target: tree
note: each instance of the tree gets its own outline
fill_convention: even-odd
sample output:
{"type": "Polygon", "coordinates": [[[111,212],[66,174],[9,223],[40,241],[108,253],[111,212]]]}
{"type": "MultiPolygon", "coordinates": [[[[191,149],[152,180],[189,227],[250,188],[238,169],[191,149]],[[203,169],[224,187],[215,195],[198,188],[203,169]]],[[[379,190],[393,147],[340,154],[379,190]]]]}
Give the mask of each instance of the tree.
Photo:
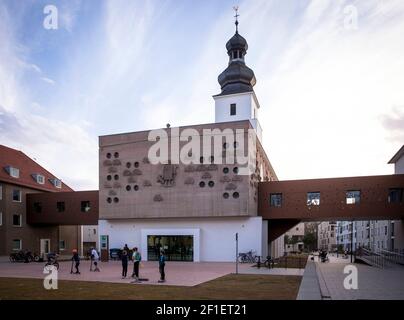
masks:
{"type": "Polygon", "coordinates": [[[304,236],[303,241],[303,242],[305,246],[309,251],[313,251],[316,245],[317,241],[317,239],[314,233],[308,233],[304,236]]]}

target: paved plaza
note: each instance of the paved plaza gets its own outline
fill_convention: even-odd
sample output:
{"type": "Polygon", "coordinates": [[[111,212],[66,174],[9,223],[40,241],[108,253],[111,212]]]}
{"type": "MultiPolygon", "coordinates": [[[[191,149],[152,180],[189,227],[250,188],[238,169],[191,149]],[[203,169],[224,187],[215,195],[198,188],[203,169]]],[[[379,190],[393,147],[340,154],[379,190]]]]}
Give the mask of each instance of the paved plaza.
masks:
{"type": "Polygon", "coordinates": [[[344,288],[344,280],[347,274],[344,274],[344,267],[350,263],[350,259],[343,259],[331,256],[329,263],[319,263],[316,258],[314,262],[309,262],[304,274],[299,292],[298,299],[305,300],[321,299],[342,300],[380,300],[389,299],[400,300],[404,299],[404,266],[389,265],[385,268],[381,269],[363,264],[354,263],[358,271],[358,290],[352,289],[348,290],[344,288]]]}
{"type": "MultiPolygon", "coordinates": [[[[217,262],[202,262],[198,263],[186,262],[168,262],[166,265],[166,282],[162,284],[158,283],[159,275],[158,266],[158,262],[142,262],[140,270],[140,277],[148,279],[141,284],[162,285],[189,286],[193,286],[236,272],[235,263],[217,262]]],[[[90,261],[82,261],[80,265],[81,275],[70,274],[71,262],[69,261],[60,262],[60,267],[58,275],[60,280],[69,280],[92,281],[118,283],[129,283],[133,278],[121,279],[121,261],[112,261],[104,263],[99,263],[101,272],[89,272],[90,261]]],[[[11,263],[3,259],[0,263],[0,277],[17,278],[44,278],[43,269],[45,263],[11,263]]],[[[238,271],[241,274],[280,275],[303,275],[303,269],[295,269],[277,268],[273,269],[252,267],[250,264],[239,264],[238,271]]],[[[132,274],[133,264],[129,264],[128,271],[129,276],[132,274]]]]}

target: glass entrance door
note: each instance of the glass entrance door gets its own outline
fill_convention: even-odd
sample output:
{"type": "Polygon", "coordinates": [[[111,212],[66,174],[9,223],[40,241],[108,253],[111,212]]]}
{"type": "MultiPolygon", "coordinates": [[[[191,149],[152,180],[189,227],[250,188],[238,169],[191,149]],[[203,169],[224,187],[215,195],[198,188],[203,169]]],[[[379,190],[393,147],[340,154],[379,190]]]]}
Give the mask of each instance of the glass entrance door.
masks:
{"type": "Polygon", "coordinates": [[[163,249],[165,253],[166,259],[169,261],[193,261],[193,235],[185,236],[181,235],[177,236],[149,235],[147,238],[148,246],[148,261],[157,261],[158,259],[160,250],[163,249]]]}

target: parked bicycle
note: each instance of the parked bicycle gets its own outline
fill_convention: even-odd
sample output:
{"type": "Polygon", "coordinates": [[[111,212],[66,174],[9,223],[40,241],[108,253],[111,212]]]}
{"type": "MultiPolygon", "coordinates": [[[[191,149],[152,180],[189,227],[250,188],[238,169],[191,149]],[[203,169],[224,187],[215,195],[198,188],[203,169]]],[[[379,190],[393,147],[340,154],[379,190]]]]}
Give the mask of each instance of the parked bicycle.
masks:
{"type": "Polygon", "coordinates": [[[46,262],[45,267],[49,266],[53,266],[56,267],[57,270],[59,270],[59,264],[57,260],[58,255],[54,253],[48,253],[47,258],[47,264],[46,262]]]}
{"type": "Polygon", "coordinates": [[[33,261],[37,262],[41,259],[40,258],[36,253],[32,254],[32,252],[25,250],[26,251],[23,250],[16,252],[10,254],[9,259],[12,262],[23,262],[28,263],[33,261]]]}
{"type": "Polygon", "coordinates": [[[239,253],[239,255],[238,259],[240,263],[257,263],[259,258],[253,251],[249,251],[246,253],[239,253]]]}

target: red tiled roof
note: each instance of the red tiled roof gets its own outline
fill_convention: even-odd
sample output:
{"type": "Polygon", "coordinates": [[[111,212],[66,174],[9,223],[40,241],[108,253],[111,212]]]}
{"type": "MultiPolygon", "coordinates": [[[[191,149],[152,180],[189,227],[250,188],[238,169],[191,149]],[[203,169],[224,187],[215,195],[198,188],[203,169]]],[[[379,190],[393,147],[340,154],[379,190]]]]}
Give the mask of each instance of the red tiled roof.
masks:
{"type": "Polygon", "coordinates": [[[2,145],[0,145],[0,181],[6,182],[31,188],[43,191],[63,192],[70,191],[75,191],[62,182],[62,188],[57,188],[49,181],[49,179],[59,179],[56,177],[41,166],[22,152],[2,145]],[[19,178],[14,178],[4,169],[9,166],[19,169],[19,178]],[[34,174],[39,174],[45,176],[45,183],[41,184],[37,183],[32,176],[34,174]]]}

